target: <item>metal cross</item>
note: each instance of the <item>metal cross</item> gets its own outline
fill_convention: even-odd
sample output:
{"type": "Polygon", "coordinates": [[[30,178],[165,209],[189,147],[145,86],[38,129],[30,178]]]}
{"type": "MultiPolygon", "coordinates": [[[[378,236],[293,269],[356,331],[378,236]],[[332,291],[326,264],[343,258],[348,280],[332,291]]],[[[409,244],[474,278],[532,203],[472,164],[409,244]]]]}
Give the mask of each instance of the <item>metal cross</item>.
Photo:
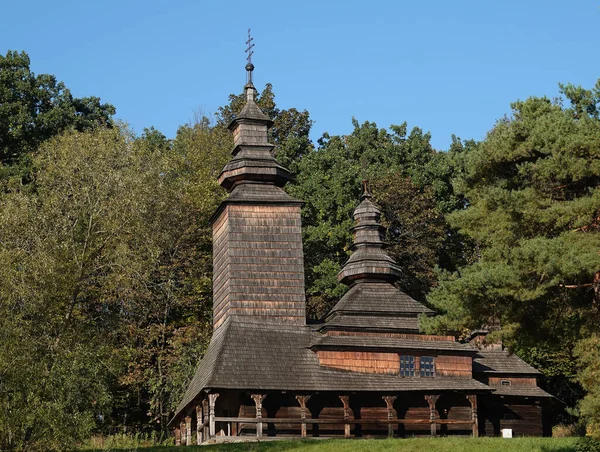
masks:
{"type": "Polygon", "coordinates": [[[248,46],[245,51],[248,54],[247,59],[248,64],[252,64],[251,58],[253,54],[254,53],[252,49],[255,45],[252,41],[255,39],[251,37],[251,30],[249,27],[248,32],[248,41],[247,39],[246,43],[248,46]]]}

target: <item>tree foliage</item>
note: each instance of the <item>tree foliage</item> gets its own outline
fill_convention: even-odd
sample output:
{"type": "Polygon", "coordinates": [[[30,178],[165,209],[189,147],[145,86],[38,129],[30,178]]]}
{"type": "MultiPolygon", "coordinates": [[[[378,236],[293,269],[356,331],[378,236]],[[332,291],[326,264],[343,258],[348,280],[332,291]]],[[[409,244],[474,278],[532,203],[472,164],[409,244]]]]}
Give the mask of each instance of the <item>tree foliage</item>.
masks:
{"type": "Polygon", "coordinates": [[[30,57],[24,52],[8,51],[5,57],[0,54],[0,164],[9,165],[17,162],[36,150],[42,142],[69,129],[80,131],[90,130],[97,127],[113,125],[111,117],[115,114],[115,109],[111,104],[102,103],[98,97],[75,98],[62,82],[58,82],[55,76],[47,74],[35,75],[30,69],[30,57]]]}
{"type": "Polygon", "coordinates": [[[600,335],[595,334],[590,337],[580,341],[575,349],[575,354],[578,359],[580,370],[577,378],[582,387],[588,392],[580,402],[579,408],[586,427],[586,434],[600,441],[600,386],[599,382],[600,378],[600,335]]]}
{"type": "Polygon", "coordinates": [[[425,327],[439,331],[464,331],[486,325],[499,331],[505,341],[545,372],[569,378],[575,372],[572,350],[576,341],[599,329],[600,315],[598,292],[600,261],[600,126],[596,110],[598,98],[590,91],[568,86],[562,88],[571,102],[570,107],[544,98],[532,98],[512,104],[512,116],[501,119],[482,143],[461,156],[463,167],[456,179],[457,191],[466,197],[468,207],[448,215],[449,222],[476,243],[478,260],[453,274],[447,273],[428,300],[445,314],[427,322],[425,327]]]}
{"type": "Polygon", "coordinates": [[[59,448],[60,444],[86,437],[98,425],[165,425],[209,339],[211,303],[211,236],[207,221],[222,196],[215,179],[227,156],[222,134],[198,127],[182,129],[172,145],[157,146],[155,132],[136,140],[120,128],[100,129],[87,133],[73,132],[47,142],[33,159],[34,177],[32,183],[3,195],[0,219],[0,279],[0,304],[4,347],[0,353],[0,379],[5,387],[0,390],[0,440],[6,448],[59,448]]]}

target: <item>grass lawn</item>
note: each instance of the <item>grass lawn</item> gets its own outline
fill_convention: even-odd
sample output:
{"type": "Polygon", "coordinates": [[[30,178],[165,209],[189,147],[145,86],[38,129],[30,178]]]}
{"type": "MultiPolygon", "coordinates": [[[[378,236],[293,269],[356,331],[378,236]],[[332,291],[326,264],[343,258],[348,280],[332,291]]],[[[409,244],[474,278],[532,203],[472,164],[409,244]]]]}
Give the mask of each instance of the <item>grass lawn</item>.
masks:
{"type": "Polygon", "coordinates": [[[324,440],[286,440],[245,443],[221,444],[204,446],[176,447],[151,447],[108,449],[116,452],[134,451],[145,452],[187,452],[194,451],[213,452],[217,451],[232,452],[252,451],[257,452],[297,451],[306,452],[369,452],[388,451],[411,452],[555,452],[568,452],[575,451],[575,444],[579,438],[515,438],[509,439],[493,438],[419,438],[417,439],[396,439],[374,440],[364,439],[346,440],[342,439],[324,440]]]}

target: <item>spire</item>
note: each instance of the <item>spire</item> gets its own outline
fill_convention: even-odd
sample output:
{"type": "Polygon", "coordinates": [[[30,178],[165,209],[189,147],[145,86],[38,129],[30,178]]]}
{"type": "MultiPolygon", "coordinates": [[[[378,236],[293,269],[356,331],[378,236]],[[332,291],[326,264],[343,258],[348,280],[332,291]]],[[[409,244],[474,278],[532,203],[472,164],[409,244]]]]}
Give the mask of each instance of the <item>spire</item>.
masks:
{"type": "Polygon", "coordinates": [[[228,127],[233,133],[234,141],[233,158],[223,169],[219,177],[219,183],[226,189],[231,191],[241,183],[254,183],[269,184],[283,187],[289,179],[289,171],[278,163],[275,159],[272,152],[274,145],[268,142],[268,128],[274,123],[261,110],[256,103],[256,91],[252,79],[254,66],[251,60],[254,45],[249,28],[246,52],[248,54],[245,68],[247,79],[244,89],[245,95],[245,105],[232,121],[228,127]]]}
{"type": "Polygon", "coordinates": [[[372,197],[369,191],[368,184],[369,181],[366,179],[365,178],[362,182],[362,190],[361,201],[366,200],[364,199],[369,199],[372,197]]]}
{"type": "Polygon", "coordinates": [[[252,71],[254,70],[254,66],[252,62],[252,56],[254,52],[252,48],[256,45],[253,43],[254,39],[251,35],[251,30],[249,27],[248,32],[248,40],[246,41],[247,47],[245,51],[247,54],[247,62],[246,66],[247,76],[247,82],[246,86],[253,86],[252,81],[252,71]]]}
{"type": "Polygon", "coordinates": [[[378,280],[391,281],[397,280],[400,274],[400,269],[391,257],[383,250],[384,244],[383,240],[385,229],[380,223],[380,211],[371,200],[371,195],[368,188],[368,181],[363,179],[363,186],[361,198],[361,202],[354,212],[355,227],[353,227],[354,241],[352,246],[353,252],[338,275],[338,280],[343,284],[351,285],[357,282],[378,280]]]}

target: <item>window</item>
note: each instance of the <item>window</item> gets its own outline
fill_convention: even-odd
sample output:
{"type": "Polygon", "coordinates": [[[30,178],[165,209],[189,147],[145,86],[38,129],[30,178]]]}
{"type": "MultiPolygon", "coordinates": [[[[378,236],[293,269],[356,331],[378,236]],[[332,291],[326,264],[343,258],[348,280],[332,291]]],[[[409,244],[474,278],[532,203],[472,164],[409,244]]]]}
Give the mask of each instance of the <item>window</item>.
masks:
{"type": "Polygon", "coordinates": [[[501,385],[504,386],[509,386],[511,385],[511,381],[509,380],[501,380],[501,385]]]}
{"type": "Polygon", "coordinates": [[[435,377],[435,370],[434,357],[422,356],[420,359],[420,377],[435,377]]]}
{"type": "Polygon", "coordinates": [[[415,367],[414,356],[406,355],[400,355],[400,376],[415,376],[415,367]]]}

